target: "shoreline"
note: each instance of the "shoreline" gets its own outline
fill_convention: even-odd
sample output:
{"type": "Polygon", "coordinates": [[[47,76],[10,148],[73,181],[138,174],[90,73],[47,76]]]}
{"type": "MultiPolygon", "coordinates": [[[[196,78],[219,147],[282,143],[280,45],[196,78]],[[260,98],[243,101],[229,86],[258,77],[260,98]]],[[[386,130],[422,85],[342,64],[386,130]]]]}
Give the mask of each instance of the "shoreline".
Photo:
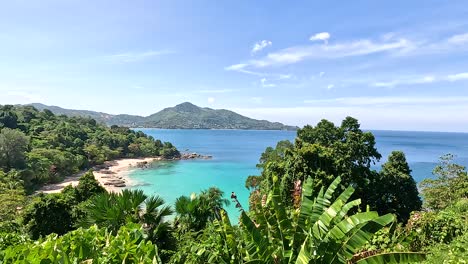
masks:
{"type": "MultiPolygon", "coordinates": [[[[95,178],[100,184],[108,192],[120,193],[123,188],[131,186],[131,181],[129,177],[130,172],[137,169],[142,168],[141,165],[149,164],[155,161],[165,160],[161,157],[147,157],[145,158],[127,158],[110,161],[106,161],[104,164],[95,166],[91,169],[95,178]]],[[[66,187],[71,184],[74,188],[78,185],[80,177],[88,171],[83,171],[65,178],[62,182],[52,184],[48,184],[41,187],[36,193],[59,193],[66,187]]]]}

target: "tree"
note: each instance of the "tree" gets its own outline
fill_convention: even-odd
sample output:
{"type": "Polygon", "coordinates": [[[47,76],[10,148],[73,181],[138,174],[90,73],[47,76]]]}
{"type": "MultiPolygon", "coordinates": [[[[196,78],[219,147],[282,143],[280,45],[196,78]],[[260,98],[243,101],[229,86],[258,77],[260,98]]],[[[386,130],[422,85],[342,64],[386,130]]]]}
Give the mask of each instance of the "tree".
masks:
{"type": "Polygon", "coordinates": [[[453,162],[454,155],[448,154],[440,157],[440,164],[433,170],[433,174],[437,177],[434,179],[425,179],[420,184],[422,195],[424,199],[424,207],[434,210],[442,210],[461,199],[468,199],[468,174],[465,167],[454,163],[453,162]]]}
{"type": "Polygon", "coordinates": [[[404,153],[400,151],[394,151],[389,155],[387,163],[383,164],[381,172],[375,174],[375,178],[373,179],[371,184],[374,197],[370,200],[372,207],[376,209],[380,214],[391,213],[396,214],[399,222],[406,223],[409,218],[412,211],[417,211],[421,209],[422,202],[417,189],[416,183],[411,175],[411,171],[405,157],[404,153]]]}
{"type": "Polygon", "coordinates": [[[19,169],[23,169],[25,166],[25,153],[28,149],[29,139],[23,132],[16,130],[8,128],[3,128],[0,132],[0,168],[4,168],[4,171],[8,171],[13,168],[19,169]]]}
{"type": "Polygon", "coordinates": [[[95,178],[92,171],[90,170],[80,177],[78,185],[75,188],[76,192],[75,193],[75,199],[77,203],[82,202],[87,200],[96,195],[98,195],[106,192],[106,191],[95,178]]]}
{"type": "Polygon", "coordinates": [[[175,206],[175,210],[177,214],[175,221],[175,225],[179,228],[180,231],[185,232],[192,230],[195,231],[199,231],[206,227],[208,223],[220,218],[223,207],[229,205],[229,200],[222,197],[224,193],[218,188],[212,187],[207,190],[202,191],[199,195],[192,194],[190,198],[186,196],[182,196],[176,199],[175,206]]]}
{"type": "Polygon", "coordinates": [[[6,105],[4,106],[0,106],[0,129],[2,128],[6,128],[15,129],[17,126],[18,121],[18,117],[16,113],[14,111],[14,106],[10,105],[6,105]]]}
{"type": "Polygon", "coordinates": [[[89,203],[84,210],[85,217],[79,221],[79,225],[83,227],[88,227],[95,224],[100,227],[105,227],[111,232],[115,233],[120,228],[128,223],[138,223],[143,225],[147,233],[153,242],[156,242],[163,246],[167,240],[171,226],[164,220],[172,214],[172,209],[168,206],[164,206],[164,200],[158,196],[147,197],[142,190],[129,190],[125,189],[120,193],[102,193],[95,196],[89,200],[89,203]]]}
{"type": "Polygon", "coordinates": [[[19,212],[25,204],[25,193],[23,187],[23,182],[21,179],[21,175],[16,170],[12,170],[6,173],[0,170],[0,224],[5,223],[10,221],[14,221],[18,218],[19,212]]]}
{"type": "Polygon", "coordinates": [[[33,239],[38,239],[39,237],[54,233],[62,235],[73,229],[74,221],[72,214],[72,204],[60,193],[58,194],[39,194],[25,209],[22,216],[22,221],[28,232],[33,239]]]}
{"type": "Polygon", "coordinates": [[[370,167],[382,157],[375,147],[375,139],[372,133],[362,131],[357,120],[351,117],[346,117],[339,126],[335,126],[332,122],[325,120],[320,121],[315,127],[308,125],[298,130],[296,139],[293,147],[285,143],[277,145],[276,149],[267,149],[260,159],[259,167],[263,168],[262,175],[262,182],[260,190],[264,193],[271,189],[273,176],[281,175],[280,186],[285,204],[292,205],[294,201],[292,193],[295,183],[299,181],[304,182],[308,177],[312,179],[315,192],[324,186],[328,186],[337,176],[341,177],[343,186],[353,185],[356,190],[354,196],[362,199],[364,204],[370,204],[370,194],[369,183],[374,173],[370,167]]]}

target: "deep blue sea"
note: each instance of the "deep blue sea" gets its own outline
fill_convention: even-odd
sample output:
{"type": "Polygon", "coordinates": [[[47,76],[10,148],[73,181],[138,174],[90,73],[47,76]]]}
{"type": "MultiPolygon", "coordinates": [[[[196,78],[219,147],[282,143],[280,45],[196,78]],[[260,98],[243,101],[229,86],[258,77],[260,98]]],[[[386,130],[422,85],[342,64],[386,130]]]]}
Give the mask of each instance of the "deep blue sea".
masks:
{"type": "MultiPolygon", "coordinates": [[[[138,129],[158,139],[171,142],[181,151],[195,152],[213,156],[212,160],[199,160],[167,161],[156,162],[152,169],[138,170],[134,171],[129,175],[136,188],[142,189],[148,195],[158,194],[168,203],[173,205],[176,198],[182,195],[190,196],[193,192],[197,193],[212,186],[216,186],[225,192],[225,196],[229,198],[231,192],[234,191],[245,208],[248,208],[248,199],[249,193],[244,184],[246,178],[250,175],[256,175],[260,173],[256,167],[261,153],[269,146],[275,146],[279,140],[294,140],[296,131],[263,131],[241,130],[176,130],[154,129],[138,129]]],[[[389,153],[394,150],[400,150],[404,152],[410,165],[414,179],[418,182],[425,178],[432,177],[432,169],[436,166],[439,157],[448,153],[454,154],[458,163],[468,166],[468,133],[422,132],[384,131],[372,131],[376,138],[377,148],[383,157],[379,164],[374,165],[376,169],[380,169],[380,164],[384,162],[389,153]]],[[[232,222],[237,222],[238,211],[232,204],[227,210],[232,222]]]]}

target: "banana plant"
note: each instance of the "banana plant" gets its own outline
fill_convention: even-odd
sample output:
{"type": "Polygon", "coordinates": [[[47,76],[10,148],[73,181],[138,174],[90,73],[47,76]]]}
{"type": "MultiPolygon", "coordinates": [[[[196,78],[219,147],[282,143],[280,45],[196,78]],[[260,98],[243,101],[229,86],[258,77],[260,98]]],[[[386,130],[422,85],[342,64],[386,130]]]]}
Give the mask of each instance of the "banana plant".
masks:
{"type": "Polygon", "coordinates": [[[380,254],[376,252],[367,253],[367,257],[359,258],[364,254],[359,254],[366,242],[370,240],[374,233],[395,221],[395,216],[391,214],[379,216],[377,212],[370,211],[353,213],[361,203],[360,199],[348,201],[354,191],[354,187],[349,187],[336,197],[335,192],[341,181],[341,177],[337,177],[327,189],[322,188],[316,196],[313,195],[312,180],[308,179],[303,186],[301,203],[298,209],[287,209],[281,202],[281,194],[277,177],[274,177],[274,187],[270,192],[264,205],[259,205],[248,214],[242,211],[240,221],[248,241],[245,249],[244,260],[248,263],[295,263],[300,264],[313,263],[409,263],[421,261],[425,258],[423,253],[400,252],[380,254]]]}

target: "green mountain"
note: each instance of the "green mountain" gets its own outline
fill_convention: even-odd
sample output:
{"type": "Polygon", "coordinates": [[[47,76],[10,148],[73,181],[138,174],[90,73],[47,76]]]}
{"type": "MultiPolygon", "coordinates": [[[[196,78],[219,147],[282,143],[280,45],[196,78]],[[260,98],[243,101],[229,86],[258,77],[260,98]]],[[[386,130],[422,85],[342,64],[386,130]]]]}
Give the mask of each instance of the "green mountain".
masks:
{"type": "Polygon", "coordinates": [[[146,127],[176,129],[247,129],[270,130],[296,130],[298,127],[284,125],[278,122],[271,122],[264,120],[258,120],[246,117],[229,110],[205,108],[200,107],[188,102],[186,102],[172,107],[166,108],[156,113],[146,117],[125,114],[115,115],[99,112],[84,110],[75,110],[35,103],[31,105],[40,110],[47,109],[51,111],[55,114],[61,114],[69,116],[87,116],[97,120],[99,122],[109,125],[115,125],[133,127],[146,127]]]}

